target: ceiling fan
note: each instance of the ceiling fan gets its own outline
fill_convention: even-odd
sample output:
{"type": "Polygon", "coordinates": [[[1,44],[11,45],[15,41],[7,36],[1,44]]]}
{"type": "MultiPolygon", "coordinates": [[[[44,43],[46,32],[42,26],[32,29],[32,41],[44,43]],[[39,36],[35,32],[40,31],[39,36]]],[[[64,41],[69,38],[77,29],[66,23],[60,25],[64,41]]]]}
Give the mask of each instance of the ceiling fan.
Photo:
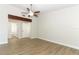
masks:
{"type": "Polygon", "coordinates": [[[23,16],[28,15],[28,17],[34,17],[32,16],[38,17],[38,16],[40,12],[41,11],[33,11],[32,8],[32,4],[30,4],[30,8],[26,8],[28,12],[29,13],[25,12],[22,12],[23,16]]]}

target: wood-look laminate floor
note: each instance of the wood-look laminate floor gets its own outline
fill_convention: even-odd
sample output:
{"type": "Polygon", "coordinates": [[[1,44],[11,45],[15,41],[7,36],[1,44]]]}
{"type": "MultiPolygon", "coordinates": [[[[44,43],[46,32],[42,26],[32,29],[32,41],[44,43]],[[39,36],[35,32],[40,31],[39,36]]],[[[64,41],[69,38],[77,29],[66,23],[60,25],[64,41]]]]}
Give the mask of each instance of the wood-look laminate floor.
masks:
{"type": "Polygon", "coordinates": [[[0,48],[0,55],[79,55],[79,50],[78,50],[64,46],[50,42],[43,40],[39,39],[35,39],[25,38],[21,39],[15,38],[11,38],[13,39],[9,39],[9,43],[5,45],[1,45],[0,48]]]}

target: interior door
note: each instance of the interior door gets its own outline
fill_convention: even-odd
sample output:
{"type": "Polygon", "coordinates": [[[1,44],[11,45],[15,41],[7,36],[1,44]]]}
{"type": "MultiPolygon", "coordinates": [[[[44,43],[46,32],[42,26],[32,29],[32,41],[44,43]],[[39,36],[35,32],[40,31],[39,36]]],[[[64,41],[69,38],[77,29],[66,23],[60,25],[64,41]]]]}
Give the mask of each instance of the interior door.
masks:
{"type": "Polygon", "coordinates": [[[27,22],[23,23],[22,24],[22,37],[30,37],[30,33],[31,27],[31,23],[27,22]]]}
{"type": "Polygon", "coordinates": [[[9,38],[13,37],[11,36],[16,36],[17,37],[18,36],[17,32],[18,34],[17,30],[18,32],[17,23],[11,22],[9,22],[9,26],[8,31],[9,38]]]}

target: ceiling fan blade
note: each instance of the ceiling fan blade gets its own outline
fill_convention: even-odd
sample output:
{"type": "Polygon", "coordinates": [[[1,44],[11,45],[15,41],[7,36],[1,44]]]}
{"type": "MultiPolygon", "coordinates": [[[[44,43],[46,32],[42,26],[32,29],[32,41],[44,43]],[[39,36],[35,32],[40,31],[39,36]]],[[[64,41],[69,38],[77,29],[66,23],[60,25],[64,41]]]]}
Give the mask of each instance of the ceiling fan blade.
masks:
{"type": "Polygon", "coordinates": [[[38,17],[38,15],[34,14],[35,17],[38,17]]]}
{"type": "Polygon", "coordinates": [[[39,16],[34,16],[37,17],[39,16]]]}
{"type": "Polygon", "coordinates": [[[29,10],[31,9],[27,8],[28,11],[31,11],[29,10]]]}
{"type": "Polygon", "coordinates": [[[40,11],[36,11],[33,13],[40,13],[40,11]]]}

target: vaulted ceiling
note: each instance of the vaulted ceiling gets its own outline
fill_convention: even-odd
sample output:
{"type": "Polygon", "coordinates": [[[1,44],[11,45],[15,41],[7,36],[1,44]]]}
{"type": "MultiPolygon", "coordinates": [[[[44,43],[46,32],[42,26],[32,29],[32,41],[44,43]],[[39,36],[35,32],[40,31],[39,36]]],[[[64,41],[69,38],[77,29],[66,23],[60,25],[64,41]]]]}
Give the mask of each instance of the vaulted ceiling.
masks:
{"type": "MultiPolygon", "coordinates": [[[[33,10],[36,11],[38,10],[42,12],[40,13],[44,13],[49,12],[53,10],[56,10],[69,7],[74,6],[74,4],[33,4],[33,10]]],[[[31,4],[14,4],[12,5],[18,8],[23,9],[27,11],[26,8],[31,6],[29,5],[31,4]]]]}

